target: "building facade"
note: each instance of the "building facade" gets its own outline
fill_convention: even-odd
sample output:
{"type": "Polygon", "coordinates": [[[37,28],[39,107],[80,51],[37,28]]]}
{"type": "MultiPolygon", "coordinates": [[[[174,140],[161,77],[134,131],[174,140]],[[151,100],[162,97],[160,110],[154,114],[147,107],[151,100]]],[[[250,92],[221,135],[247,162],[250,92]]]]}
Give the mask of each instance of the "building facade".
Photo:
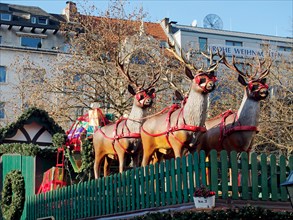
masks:
{"type": "Polygon", "coordinates": [[[174,40],[177,46],[185,51],[189,57],[196,57],[196,54],[201,51],[209,51],[216,52],[218,48],[220,52],[225,51],[226,56],[230,57],[235,54],[235,57],[249,58],[257,56],[262,59],[266,54],[268,52],[270,56],[280,59],[283,58],[288,60],[293,50],[293,38],[272,36],[258,34],[238,32],[193,26],[181,25],[174,22],[170,22],[169,18],[165,18],[161,21],[161,25],[170,39],[174,40]]]}
{"type": "Polygon", "coordinates": [[[25,94],[22,94],[21,82],[28,76],[39,78],[38,80],[46,73],[52,71],[52,64],[57,62],[58,55],[63,54],[67,51],[68,47],[63,34],[60,28],[61,23],[70,22],[74,13],[77,13],[75,3],[71,2],[67,2],[63,14],[51,14],[38,7],[0,3],[0,125],[5,126],[16,118],[26,106],[25,99],[25,94]]]}

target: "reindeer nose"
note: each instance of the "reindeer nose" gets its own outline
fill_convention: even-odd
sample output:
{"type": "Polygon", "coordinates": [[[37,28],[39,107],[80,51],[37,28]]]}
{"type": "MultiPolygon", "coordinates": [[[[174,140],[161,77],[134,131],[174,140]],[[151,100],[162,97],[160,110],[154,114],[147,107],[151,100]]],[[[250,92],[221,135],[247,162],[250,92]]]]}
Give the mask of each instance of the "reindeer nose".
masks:
{"type": "Polygon", "coordinates": [[[148,106],[152,104],[152,99],[151,98],[147,98],[146,100],[145,98],[144,105],[146,105],[148,106]]]}
{"type": "Polygon", "coordinates": [[[259,93],[261,97],[265,98],[266,97],[268,96],[268,90],[266,89],[261,89],[259,93]]]}
{"type": "Polygon", "coordinates": [[[206,85],[206,89],[209,91],[212,91],[214,89],[214,85],[215,85],[213,81],[209,81],[206,85]]]}

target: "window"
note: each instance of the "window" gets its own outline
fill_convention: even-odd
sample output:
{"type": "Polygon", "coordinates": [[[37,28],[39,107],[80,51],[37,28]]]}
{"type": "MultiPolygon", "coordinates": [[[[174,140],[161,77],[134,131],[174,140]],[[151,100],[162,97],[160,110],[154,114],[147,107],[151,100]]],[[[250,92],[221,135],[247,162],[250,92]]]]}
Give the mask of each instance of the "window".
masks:
{"type": "Polygon", "coordinates": [[[233,41],[226,40],[226,46],[237,46],[242,47],[242,42],[234,41],[233,41]]]}
{"type": "Polygon", "coordinates": [[[278,48],[278,51],[287,52],[292,52],[292,48],[290,47],[280,46],[276,47],[278,48]]]}
{"type": "Polygon", "coordinates": [[[2,36],[0,36],[0,45],[2,42],[2,36]]]}
{"type": "Polygon", "coordinates": [[[3,13],[0,14],[1,15],[0,18],[1,20],[6,21],[11,21],[11,14],[3,13]]]}
{"type": "Polygon", "coordinates": [[[25,37],[21,37],[21,46],[27,47],[40,48],[42,47],[42,43],[40,38],[25,37]]]}
{"type": "Polygon", "coordinates": [[[2,83],[6,82],[6,67],[4,66],[0,66],[0,83],[2,83]]]}
{"type": "Polygon", "coordinates": [[[0,119],[4,119],[5,117],[5,103],[4,102],[0,102],[0,119]]]}
{"type": "Polygon", "coordinates": [[[200,36],[199,41],[199,50],[202,51],[207,51],[207,38],[201,38],[200,36]]]}
{"type": "Polygon", "coordinates": [[[36,17],[32,17],[31,19],[31,23],[36,24],[36,17]]]}
{"type": "Polygon", "coordinates": [[[47,25],[48,21],[48,19],[43,17],[39,17],[38,20],[38,24],[40,24],[47,25]]]}

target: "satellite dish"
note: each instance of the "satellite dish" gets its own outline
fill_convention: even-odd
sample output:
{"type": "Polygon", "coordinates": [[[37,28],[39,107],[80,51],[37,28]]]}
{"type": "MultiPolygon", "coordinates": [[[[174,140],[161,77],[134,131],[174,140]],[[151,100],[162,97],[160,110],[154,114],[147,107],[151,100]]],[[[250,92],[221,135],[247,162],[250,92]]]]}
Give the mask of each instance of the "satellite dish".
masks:
{"type": "Polygon", "coordinates": [[[209,14],[206,16],[205,17],[203,21],[204,28],[208,28],[222,30],[223,28],[223,23],[221,19],[218,15],[214,14],[209,14]]]}
{"type": "Polygon", "coordinates": [[[197,27],[197,20],[193,20],[191,26],[193,27],[197,27]]]}

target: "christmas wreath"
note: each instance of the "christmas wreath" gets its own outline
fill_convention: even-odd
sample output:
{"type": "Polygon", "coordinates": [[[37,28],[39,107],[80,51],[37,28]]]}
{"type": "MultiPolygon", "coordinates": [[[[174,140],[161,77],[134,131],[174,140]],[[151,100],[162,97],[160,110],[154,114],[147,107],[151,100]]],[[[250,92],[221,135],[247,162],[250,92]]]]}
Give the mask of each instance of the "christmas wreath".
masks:
{"type": "Polygon", "coordinates": [[[17,170],[13,170],[7,174],[5,178],[4,185],[2,193],[2,197],[1,206],[3,217],[8,220],[20,219],[21,217],[24,206],[25,198],[25,184],[24,179],[21,173],[21,171],[17,170]]]}

